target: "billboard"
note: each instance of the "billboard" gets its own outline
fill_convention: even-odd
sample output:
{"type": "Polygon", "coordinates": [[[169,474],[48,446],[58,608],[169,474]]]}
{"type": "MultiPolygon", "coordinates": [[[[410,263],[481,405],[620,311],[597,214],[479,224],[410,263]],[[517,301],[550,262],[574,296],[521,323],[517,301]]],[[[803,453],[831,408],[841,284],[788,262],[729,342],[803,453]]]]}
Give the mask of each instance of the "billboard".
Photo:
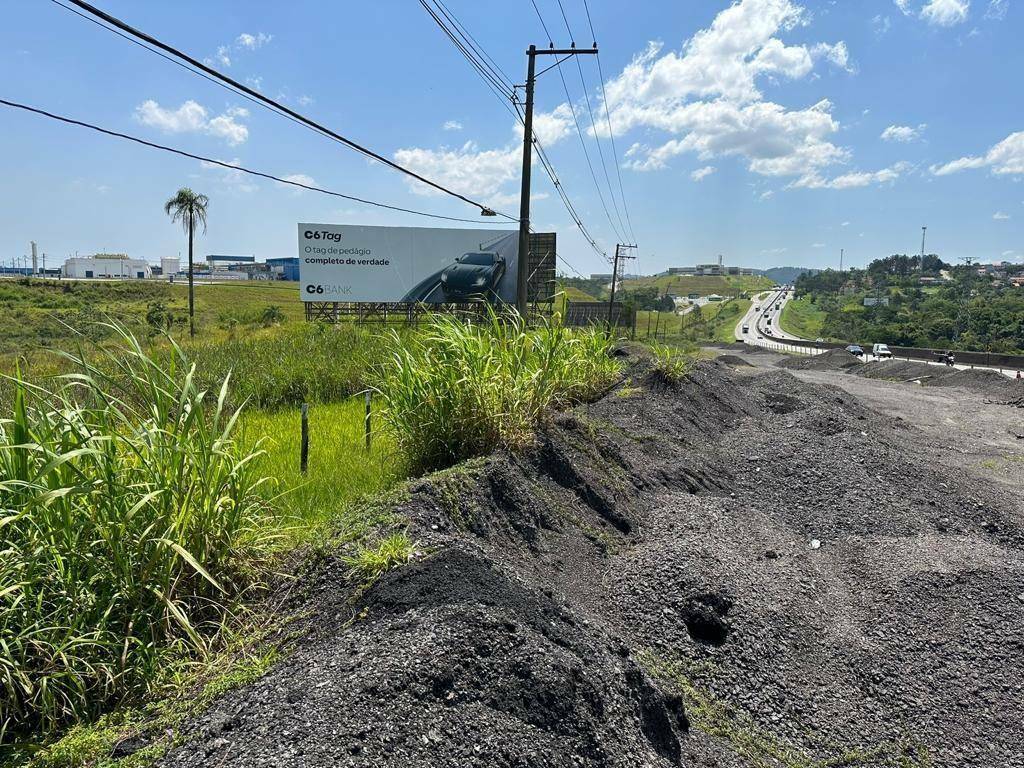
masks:
{"type": "Polygon", "coordinates": [[[313,224],[299,223],[298,230],[300,296],[305,302],[388,302],[459,303],[481,300],[515,303],[518,254],[518,231],[313,224]]]}

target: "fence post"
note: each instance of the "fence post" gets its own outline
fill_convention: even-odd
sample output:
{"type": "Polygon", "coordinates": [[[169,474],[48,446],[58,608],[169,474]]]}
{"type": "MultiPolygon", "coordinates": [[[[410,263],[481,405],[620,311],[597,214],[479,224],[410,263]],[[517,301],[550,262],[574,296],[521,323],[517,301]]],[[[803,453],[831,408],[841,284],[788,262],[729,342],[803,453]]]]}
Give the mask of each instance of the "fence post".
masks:
{"type": "Polygon", "coordinates": [[[309,439],[308,416],[308,403],[301,403],[301,435],[300,458],[300,472],[306,475],[308,464],[309,439]]]}
{"type": "Polygon", "coordinates": [[[365,409],[364,418],[365,448],[368,453],[371,448],[371,436],[372,432],[371,425],[371,405],[372,391],[368,389],[365,393],[365,409]]]}

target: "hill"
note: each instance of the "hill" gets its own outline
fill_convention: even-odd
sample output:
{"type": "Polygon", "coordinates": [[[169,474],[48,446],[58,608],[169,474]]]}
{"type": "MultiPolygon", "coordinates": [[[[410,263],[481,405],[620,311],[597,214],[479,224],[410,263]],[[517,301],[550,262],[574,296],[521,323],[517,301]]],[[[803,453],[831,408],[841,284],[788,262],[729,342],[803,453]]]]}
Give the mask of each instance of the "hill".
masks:
{"type": "Polygon", "coordinates": [[[755,270],[779,284],[793,284],[801,274],[817,274],[823,270],[814,269],[803,267],[795,267],[785,266],[783,267],[775,267],[764,270],[755,270]]]}
{"type": "Polygon", "coordinates": [[[661,275],[625,280],[622,284],[623,289],[627,291],[655,286],[661,295],[668,294],[685,296],[692,292],[702,295],[718,294],[723,295],[737,295],[741,293],[768,290],[774,286],[774,281],[764,276],[705,276],[661,275]]]}

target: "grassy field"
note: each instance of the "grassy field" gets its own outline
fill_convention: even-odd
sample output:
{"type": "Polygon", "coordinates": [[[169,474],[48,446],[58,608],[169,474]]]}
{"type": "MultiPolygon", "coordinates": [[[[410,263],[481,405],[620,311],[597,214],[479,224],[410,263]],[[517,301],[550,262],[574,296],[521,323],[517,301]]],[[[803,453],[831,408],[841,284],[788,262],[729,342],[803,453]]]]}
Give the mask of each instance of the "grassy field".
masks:
{"type": "Polygon", "coordinates": [[[714,294],[728,296],[748,292],[767,290],[774,286],[774,281],[762,276],[689,276],[667,275],[654,277],[644,277],[639,279],[624,281],[623,286],[626,291],[653,285],[659,289],[659,293],[686,296],[690,293],[697,293],[703,296],[714,294]]]}
{"type": "Polygon", "coordinates": [[[666,342],[708,343],[715,342],[731,343],[735,340],[734,333],[735,327],[744,313],[749,309],[751,304],[749,300],[738,299],[728,302],[714,302],[701,307],[699,316],[691,313],[682,316],[667,312],[637,311],[636,338],[641,340],[654,339],[666,342]]]}
{"type": "MultiPolygon", "coordinates": [[[[263,452],[253,464],[259,475],[273,479],[266,490],[285,520],[289,541],[309,540],[326,522],[333,526],[356,527],[360,522],[352,517],[351,502],[361,496],[376,494],[393,486],[403,476],[391,437],[380,428],[380,418],[371,433],[371,449],[366,451],[364,433],[364,399],[360,396],[333,403],[312,406],[309,410],[309,449],[308,470],[304,476],[300,471],[300,409],[296,407],[271,411],[243,411],[239,429],[240,440],[247,450],[259,449],[263,452]]],[[[375,423],[371,408],[371,426],[375,423]]]]}
{"type": "MultiPolygon", "coordinates": [[[[0,354],[20,353],[35,348],[67,348],[77,341],[90,342],[109,338],[109,331],[95,324],[102,319],[114,319],[139,332],[157,328],[168,330],[176,338],[187,337],[187,285],[181,282],[171,283],[152,281],[94,281],[20,280],[0,279],[0,322],[6,331],[0,338],[0,354]]],[[[263,326],[302,319],[303,311],[296,283],[253,281],[195,285],[196,327],[206,336],[223,336],[241,328],[263,326]]]]}
{"type": "Polygon", "coordinates": [[[799,337],[813,340],[820,337],[822,332],[822,327],[826,318],[826,313],[820,310],[806,296],[788,302],[784,308],[779,322],[783,331],[799,337]]]}

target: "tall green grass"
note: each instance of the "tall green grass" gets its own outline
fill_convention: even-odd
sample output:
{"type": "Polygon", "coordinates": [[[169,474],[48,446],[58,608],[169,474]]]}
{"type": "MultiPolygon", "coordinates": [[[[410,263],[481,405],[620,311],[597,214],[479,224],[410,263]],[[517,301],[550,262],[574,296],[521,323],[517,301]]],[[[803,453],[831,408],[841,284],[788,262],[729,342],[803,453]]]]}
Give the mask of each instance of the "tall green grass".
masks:
{"type": "Polygon", "coordinates": [[[474,324],[449,316],[436,316],[414,336],[402,337],[393,332],[386,337],[388,353],[383,363],[375,367],[370,377],[379,396],[384,424],[414,473],[444,467],[470,457],[484,454],[498,446],[520,447],[529,441],[545,412],[592,398],[613,382],[619,371],[619,362],[609,354],[612,341],[598,330],[572,331],[554,323],[537,329],[526,329],[517,318],[492,313],[488,322],[474,324]]]}
{"type": "Polygon", "coordinates": [[[378,430],[373,433],[370,451],[365,450],[364,433],[364,402],[361,396],[334,403],[312,405],[309,410],[309,465],[306,475],[300,473],[300,413],[297,407],[271,411],[247,410],[241,415],[238,436],[243,445],[261,449],[253,467],[261,475],[272,480],[260,489],[273,501],[275,508],[290,533],[284,544],[319,536],[320,525],[330,522],[334,526],[356,525],[358,521],[348,521],[350,514],[356,514],[350,503],[361,496],[372,495],[389,489],[401,479],[400,463],[388,434],[378,430]]]}
{"type": "Polygon", "coordinates": [[[0,421],[0,738],[35,728],[44,729],[94,714],[113,699],[144,690],[168,651],[202,649],[220,624],[232,598],[254,582],[261,557],[270,545],[259,476],[252,467],[258,451],[241,449],[232,436],[237,416],[225,406],[229,381],[210,391],[197,383],[196,368],[178,347],[172,347],[164,366],[154,361],[124,327],[110,326],[124,346],[101,364],[74,355],[67,358],[72,370],[43,386],[15,379],[13,414],[0,421]]]}

